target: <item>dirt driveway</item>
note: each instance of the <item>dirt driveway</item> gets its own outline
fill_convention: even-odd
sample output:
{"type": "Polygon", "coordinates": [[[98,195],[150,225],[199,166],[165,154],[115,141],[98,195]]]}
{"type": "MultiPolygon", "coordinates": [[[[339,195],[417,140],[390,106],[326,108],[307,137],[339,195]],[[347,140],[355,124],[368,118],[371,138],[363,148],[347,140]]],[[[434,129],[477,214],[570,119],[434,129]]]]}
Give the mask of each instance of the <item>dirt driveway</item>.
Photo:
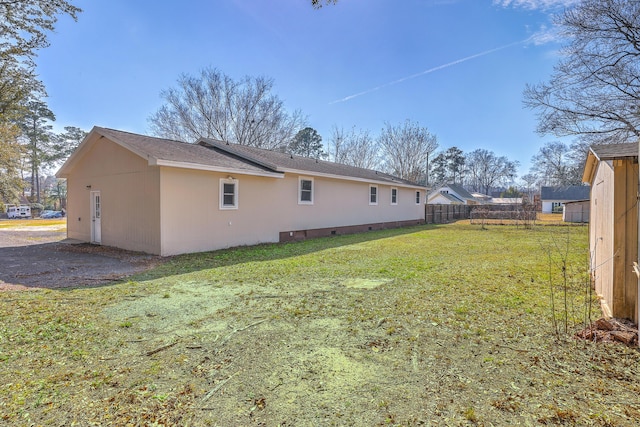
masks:
{"type": "Polygon", "coordinates": [[[162,260],[159,257],[73,241],[66,240],[66,224],[60,224],[39,226],[35,219],[27,223],[23,221],[13,223],[9,221],[0,221],[0,289],[59,288],[101,285],[150,268],[162,260]]]}

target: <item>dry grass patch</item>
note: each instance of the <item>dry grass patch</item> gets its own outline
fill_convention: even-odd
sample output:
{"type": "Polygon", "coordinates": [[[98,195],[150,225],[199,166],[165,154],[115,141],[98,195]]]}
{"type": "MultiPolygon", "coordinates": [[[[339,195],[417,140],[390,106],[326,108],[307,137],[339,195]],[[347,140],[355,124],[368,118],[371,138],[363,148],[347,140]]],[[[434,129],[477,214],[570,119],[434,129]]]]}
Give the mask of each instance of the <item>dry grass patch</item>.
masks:
{"type": "Polygon", "coordinates": [[[575,425],[634,425],[640,415],[629,402],[638,402],[638,352],[619,345],[598,345],[572,339],[573,332],[583,326],[586,305],[598,312],[595,300],[585,301],[586,227],[487,228],[460,223],[390,230],[286,244],[268,245],[176,257],[132,281],[98,289],[1,294],[0,306],[0,419],[12,424],[151,425],[575,425]],[[569,243],[567,305],[550,309],[551,288],[560,293],[565,289],[558,266],[557,242],[569,243]],[[571,332],[555,334],[553,319],[567,323],[571,332]]]}

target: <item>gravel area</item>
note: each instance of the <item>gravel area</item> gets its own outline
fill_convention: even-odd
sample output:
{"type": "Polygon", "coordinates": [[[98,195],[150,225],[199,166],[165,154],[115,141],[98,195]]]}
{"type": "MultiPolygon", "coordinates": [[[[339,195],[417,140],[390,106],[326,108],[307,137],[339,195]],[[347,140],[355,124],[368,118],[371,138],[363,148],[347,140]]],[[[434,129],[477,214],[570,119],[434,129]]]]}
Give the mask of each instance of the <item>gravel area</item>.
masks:
{"type": "Polygon", "coordinates": [[[0,290],[14,289],[58,288],[93,286],[109,283],[150,268],[162,260],[160,257],[74,241],[66,239],[65,227],[55,226],[17,226],[6,228],[0,228],[0,290]]]}

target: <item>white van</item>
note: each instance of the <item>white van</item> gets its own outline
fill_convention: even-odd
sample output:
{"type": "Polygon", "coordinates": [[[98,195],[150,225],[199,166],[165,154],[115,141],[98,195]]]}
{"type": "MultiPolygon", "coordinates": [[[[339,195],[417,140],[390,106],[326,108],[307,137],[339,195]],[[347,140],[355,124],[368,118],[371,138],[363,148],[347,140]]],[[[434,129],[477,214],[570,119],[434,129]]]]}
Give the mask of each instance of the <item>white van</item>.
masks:
{"type": "Polygon", "coordinates": [[[7,205],[7,212],[8,218],[31,218],[31,210],[30,206],[24,205],[17,206],[13,205],[7,205]]]}

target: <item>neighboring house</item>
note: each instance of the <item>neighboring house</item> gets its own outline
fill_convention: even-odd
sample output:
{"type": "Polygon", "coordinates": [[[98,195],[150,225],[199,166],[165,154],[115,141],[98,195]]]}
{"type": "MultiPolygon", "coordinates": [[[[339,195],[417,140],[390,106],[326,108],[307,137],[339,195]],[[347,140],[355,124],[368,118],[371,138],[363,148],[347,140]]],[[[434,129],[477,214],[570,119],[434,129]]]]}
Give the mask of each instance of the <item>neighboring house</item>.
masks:
{"type": "Polygon", "coordinates": [[[590,200],[583,200],[577,201],[566,202],[563,207],[563,222],[582,223],[588,223],[590,214],[590,200]]]}
{"type": "Polygon", "coordinates": [[[514,198],[494,197],[489,200],[489,203],[493,204],[504,205],[522,205],[523,203],[523,198],[520,197],[514,198]]]}
{"type": "Polygon", "coordinates": [[[638,143],[595,145],[590,148],[586,162],[582,180],[591,185],[589,237],[591,272],[596,292],[600,296],[603,310],[606,316],[631,319],[637,322],[638,279],[632,269],[633,263],[638,261],[638,210],[637,206],[638,172],[638,143]]]}
{"type": "Polygon", "coordinates": [[[477,192],[470,192],[470,193],[474,199],[475,199],[480,203],[491,203],[492,197],[492,196],[485,194],[477,192]]]}
{"type": "Polygon", "coordinates": [[[56,175],[67,179],[68,197],[68,238],[165,256],[184,253],[206,251],[235,246],[293,240],[314,236],[337,234],[423,223],[425,190],[422,186],[379,172],[283,153],[205,139],[193,144],[94,127],[56,175]]]}
{"type": "Polygon", "coordinates": [[[580,185],[572,185],[574,186],[551,187],[541,187],[541,193],[542,213],[562,213],[564,203],[573,201],[588,200],[590,188],[588,186],[580,185]]]}
{"type": "Polygon", "coordinates": [[[445,185],[438,186],[427,196],[427,204],[460,204],[471,205],[480,204],[480,201],[474,197],[470,192],[464,189],[461,185],[455,184],[443,184],[445,185]]]}

